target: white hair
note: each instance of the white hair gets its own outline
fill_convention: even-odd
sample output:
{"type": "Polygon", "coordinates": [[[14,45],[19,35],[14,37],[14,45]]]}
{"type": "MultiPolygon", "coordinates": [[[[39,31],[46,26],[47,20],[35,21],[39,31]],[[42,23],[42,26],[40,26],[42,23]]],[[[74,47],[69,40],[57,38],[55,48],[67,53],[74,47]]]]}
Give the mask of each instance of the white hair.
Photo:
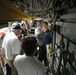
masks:
{"type": "Polygon", "coordinates": [[[41,27],[37,27],[35,30],[35,36],[40,35],[42,30],[41,27]]]}

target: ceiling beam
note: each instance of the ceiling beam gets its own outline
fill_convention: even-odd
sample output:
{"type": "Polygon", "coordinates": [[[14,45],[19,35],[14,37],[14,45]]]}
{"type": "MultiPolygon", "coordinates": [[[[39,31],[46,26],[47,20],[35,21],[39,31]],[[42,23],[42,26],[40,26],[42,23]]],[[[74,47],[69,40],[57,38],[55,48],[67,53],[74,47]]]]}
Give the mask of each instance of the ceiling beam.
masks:
{"type": "Polygon", "coordinates": [[[30,17],[25,13],[23,12],[18,8],[7,0],[0,0],[0,11],[1,9],[0,14],[0,20],[11,20],[24,19],[30,17]]]}

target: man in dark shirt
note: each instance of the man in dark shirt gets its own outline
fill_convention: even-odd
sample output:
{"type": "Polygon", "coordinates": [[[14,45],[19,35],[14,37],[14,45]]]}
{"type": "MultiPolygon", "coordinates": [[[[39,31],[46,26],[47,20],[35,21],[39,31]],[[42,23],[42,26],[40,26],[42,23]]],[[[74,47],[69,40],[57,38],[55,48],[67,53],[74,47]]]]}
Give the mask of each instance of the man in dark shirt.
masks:
{"type": "Polygon", "coordinates": [[[43,32],[42,37],[43,42],[46,44],[50,44],[52,41],[52,37],[51,32],[48,28],[48,23],[47,22],[43,22],[42,25],[43,32]]]}
{"type": "Polygon", "coordinates": [[[42,36],[42,40],[46,46],[47,56],[48,61],[48,65],[47,66],[49,70],[50,68],[48,67],[50,67],[49,63],[50,59],[50,55],[52,46],[51,42],[52,44],[52,36],[51,32],[48,28],[48,23],[46,22],[42,22],[42,27],[43,31],[42,36]]]}

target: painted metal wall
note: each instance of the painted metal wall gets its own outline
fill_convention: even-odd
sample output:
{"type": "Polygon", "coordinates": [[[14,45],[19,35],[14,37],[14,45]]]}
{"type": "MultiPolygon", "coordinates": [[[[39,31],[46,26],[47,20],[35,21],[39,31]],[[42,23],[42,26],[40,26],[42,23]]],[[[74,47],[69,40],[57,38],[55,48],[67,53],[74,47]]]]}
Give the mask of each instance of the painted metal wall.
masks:
{"type": "MultiPolygon", "coordinates": [[[[60,40],[62,40],[64,42],[65,46],[64,50],[66,51],[65,56],[67,54],[66,58],[67,62],[66,63],[67,71],[69,75],[76,75],[76,8],[75,7],[73,8],[68,10],[66,14],[60,16],[60,18],[56,20],[55,26],[55,30],[56,34],[55,33],[56,39],[55,37],[56,41],[54,42],[55,46],[55,50],[57,48],[56,45],[59,45],[60,40]]],[[[57,56],[59,56],[60,52],[59,54],[60,50],[58,49],[56,53],[57,53],[57,56]]],[[[57,57],[57,63],[59,61],[57,57]]],[[[62,60],[62,64],[63,66],[63,62],[62,60]]]]}

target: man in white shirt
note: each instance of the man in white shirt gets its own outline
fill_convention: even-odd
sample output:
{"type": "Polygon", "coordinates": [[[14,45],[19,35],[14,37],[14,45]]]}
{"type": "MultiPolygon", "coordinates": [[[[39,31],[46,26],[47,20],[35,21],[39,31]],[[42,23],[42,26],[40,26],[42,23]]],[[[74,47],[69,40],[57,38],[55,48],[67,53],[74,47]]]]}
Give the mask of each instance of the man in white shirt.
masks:
{"type": "Polygon", "coordinates": [[[37,60],[35,56],[33,55],[35,55],[36,47],[36,42],[37,42],[35,37],[27,37],[22,41],[21,45],[21,49],[25,51],[23,52],[26,54],[22,55],[17,55],[14,61],[14,65],[17,70],[18,74],[19,75],[46,75],[45,66],[37,60]]]}
{"type": "MultiPolygon", "coordinates": [[[[13,73],[15,73],[15,69],[13,65],[13,62],[16,55],[20,54],[20,48],[21,50],[20,46],[20,42],[17,36],[20,34],[21,27],[20,26],[18,22],[16,22],[12,24],[11,29],[12,27],[12,32],[11,32],[7,34],[6,35],[4,38],[2,45],[2,47],[5,51],[5,57],[9,66],[10,66],[12,73],[12,75],[17,75],[13,73]]],[[[9,75],[11,74],[6,74],[9,75]]]]}

